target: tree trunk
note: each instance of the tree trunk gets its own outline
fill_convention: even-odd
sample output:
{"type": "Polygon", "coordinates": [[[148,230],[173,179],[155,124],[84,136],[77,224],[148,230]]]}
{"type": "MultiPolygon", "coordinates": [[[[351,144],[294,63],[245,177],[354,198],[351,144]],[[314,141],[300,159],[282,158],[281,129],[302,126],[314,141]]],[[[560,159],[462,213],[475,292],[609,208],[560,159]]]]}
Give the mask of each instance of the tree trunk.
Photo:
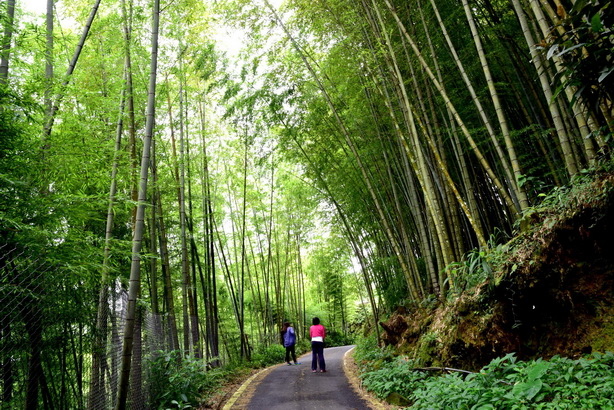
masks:
{"type": "MultiPolygon", "coordinates": [[[[0,362],[0,366],[2,385],[2,401],[5,403],[10,403],[13,397],[15,377],[13,362],[13,358],[8,355],[2,355],[2,361],[0,362]]],[[[2,312],[0,319],[0,338],[4,341],[8,341],[12,340],[12,330],[11,325],[13,318],[12,314],[7,312],[2,312]]],[[[7,251],[0,256],[0,280],[4,283],[13,285],[12,271],[7,267],[11,252],[7,251]]]]}
{"type": "Polygon", "coordinates": [[[114,158],[111,173],[111,181],[105,231],[105,242],[101,278],[101,283],[99,293],[96,326],[94,330],[94,339],[92,349],[92,361],[91,382],[89,402],[89,408],[96,408],[98,404],[106,403],[105,381],[106,355],[107,325],[109,312],[109,296],[108,291],[111,284],[109,276],[109,259],[114,217],[114,207],[117,183],[118,160],[120,153],[123,128],[123,119],[125,100],[125,90],[123,90],[121,96],[115,143],[114,158]]]}
{"type": "MultiPolygon", "coordinates": [[[[185,207],[183,177],[183,164],[181,164],[181,173],[180,170],[180,162],[184,158],[178,159],[177,154],[175,132],[171,99],[170,92],[170,88],[166,82],[169,89],[167,92],[167,99],[172,151],[173,173],[177,194],[177,202],[179,206],[180,213],[179,218],[180,222],[181,258],[182,288],[181,296],[182,300],[183,344],[183,349],[184,355],[190,354],[192,347],[190,336],[190,323],[188,311],[189,276],[188,272],[189,266],[187,251],[186,233],[185,224],[185,207]]],[[[182,104],[180,103],[180,120],[182,116],[182,104]]],[[[180,100],[181,102],[183,92],[180,89],[180,100]]],[[[180,122],[180,128],[184,125],[180,122]]],[[[184,143],[180,140],[180,144],[184,143]]]]}
{"type": "Polygon", "coordinates": [[[203,286],[204,291],[205,317],[205,330],[207,341],[207,357],[211,362],[212,366],[217,367],[220,365],[219,354],[218,317],[217,308],[217,290],[215,270],[215,240],[213,228],[213,212],[211,198],[210,180],[206,139],[206,114],[202,102],[198,107],[200,107],[202,146],[202,178],[203,182],[202,189],[203,205],[202,203],[204,232],[203,239],[203,243],[205,251],[205,282],[203,286]]]}
{"type": "Polygon", "coordinates": [[[142,364],[143,354],[143,347],[142,330],[144,318],[144,311],[143,307],[137,307],[136,317],[134,331],[134,337],[133,354],[130,387],[130,410],[143,410],[147,408],[146,398],[144,394],[143,385],[143,368],[142,364]]]}
{"type": "Polygon", "coordinates": [[[248,150],[248,137],[246,132],[244,144],[243,184],[242,193],[243,193],[241,215],[242,222],[241,225],[241,240],[240,275],[238,287],[239,293],[239,327],[241,343],[241,358],[249,359],[249,352],[245,330],[245,313],[244,309],[245,287],[246,256],[246,224],[247,202],[247,194],[248,150]]]}
{"type": "MultiPolygon", "coordinates": [[[[587,116],[591,116],[581,98],[576,98],[577,87],[572,85],[564,86],[564,92],[576,123],[582,143],[584,149],[583,153],[589,165],[593,166],[596,158],[596,151],[593,143],[594,139],[592,133],[599,130],[594,126],[589,128],[589,122],[587,116]]],[[[543,38],[547,38],[550,34],[553,25],[561,31],[563,30],[554,12],[550,9],[551,14],[555,20],[548,23],[541,7],[542,6],[547,9],[551,8],[546,1],[540,4],[536,2],[529,2],[534,15],[542,33],[543,38]]],[[[556,54],[551,57],[556,69],[557,73],[564,72],[561,59],[556,54]]],[[[561,83],[567,83],[567,76],[563,75],[561,78],[561,83]]]]}
{"type": "MultiPolygon", "coordinates": [[[[13,358],[4,355],[2,362],[0,364],[2,375],[2,401],[5,403],[10,403],[12,399],[14,388],[13,389],[15,378],[14,379],[13,358]]],[[[3,315],[0,324],[0,337],[5,341],[11,340],[12,335],[10,317],[9,315],[3,315]]]]}
{"type": "MultiPolygon", "coordinates": [[[[46,7],[46,34],[45,57],[45,85],[44,98],[45,116],[47,123],[51,124],[51,119],[53,115],[53,100],[54,78],[54,66],[53,62],[54,50],[54,0],[47,0],[46,7]]],[[[51,129],[47,130],[47,125],[45,125],[42,144],[44,152],[48,149],[49,142],[45,136],[51,134],[51,129]]]]}
{"type": "Polygon", "coordinates": [[[23,307],[25,328],[28,335],[30,349],[28,363],[25,405],[25,410],[33,410],[38,408],[40,386],[43,375],[42,358],[41,359],[43,323],[42,322],[42,313],[36,305],[36,300],[28,300],[24,303],[28,305],[23,307]]]}
{"type": "MultiPolygon", "coordinates": [[[[166,308],[168,334],[166,334],[170,350],[176,350],[180,348],[175,309],[172,281],[170,269],[170,257],[169,257],[165,222],[162,211],[161,197],[158,189],[156,188],[155,192],[158,215],[158,219],[159,227],[158,231],[160,246],[161,267],[162,271],[164,286],[164,297],[166,308]]],[[[158,179],[154,176],[154,182],[158,179]]],[[[156,170],[153,174],[156,175],[156,170]]]]}
{"type": "Polygon", "coordinates": [[[132,355],[137,296],[140,290],[140,275],[141,249],[143,237],[146,199],[147,201],[147,186],[151,145],[153,136],[155,119],[155,100],[157,65],[158,47],[158,35],[160,7],[159,0],[154,0],[153,7],[152,39],[150,75],[149,81],[146,126],[141,164],[141,173],[139,191],[139,201],[132,250],[132,259],[130,275],[130,282],[127,308],[122,357],[122,366],[118,391],[116,409],[121,410],[125,409],[128,394],[132,355]]]}
{"type": "MultiPolygon", "coordinates": [[[[180,198],[180,208],[182,248],[182,272],[184,275],[185,289],[187,294],[189,327],[190,351],[194,353],[199,350],[199,334],[196,305],[194,298],[194,286],[190,272],[189,266],[188,237],[189,229],[186,229],[190,218],[186,211],[186,163],[190,160],[186,154],[187,132],[186,116],[184,112],[185,108],[184,95],[185,93],[183,83],[180,87],[180,153],[179,158],[180,172],[179,176],[180,198]]],[[[180,72],[183,72],[181,56],[180,58],[180,72]]],[[[180,82],[183,82],[183,78],[180,78],[180,82]]]]}
{"type": "Polygon", "coordinates": [[[517,208],[506,190],[504,186],[496,175],[479,148],[447,94],[442,84],[437,79],[423,57],[417,45],[407,31],[405,26],[401,21],[388,0],[384,0],[394,19],[401,30],[405,38],[416,56],[420,64],[443,99],[446,105],[452,113],[455,120],[459,126],[470,145],[473,151],[483,168],[497,188],[499,193],[509,208],[514,214],[518,214],[517,208]]]}
{"type": "Polygon", "coordinates": [[[1,44],[0,45],[0,87],[4,86],[8,84],[9,62],[12,38],[14,21],[15,5],[15,0],[7,0],[6,4],[7,10],[7,14],[4,23],[5,26],[1,44]]]}
{"type": "MultiPolygon", "coordinates": [[[[187,170],[187,188],[188,208],[186,224],[188,229],[189,241],[191,277],[190,307],[191,335],[194,346],[194,354],[196,358],[203,358],[203,344],[200,323],[198,305],[198,292],[196,270],[197,262],[202,275],[202,268],[197,245],[194,239],[194,229],[192,191],[192,175],[189,151],[190,152],[189,138],[186,138],[186,149],[189,155],[185,155],[187,170]]],[[[184,113],[186,119],[188,116],[187,107],[184,113]]]]}

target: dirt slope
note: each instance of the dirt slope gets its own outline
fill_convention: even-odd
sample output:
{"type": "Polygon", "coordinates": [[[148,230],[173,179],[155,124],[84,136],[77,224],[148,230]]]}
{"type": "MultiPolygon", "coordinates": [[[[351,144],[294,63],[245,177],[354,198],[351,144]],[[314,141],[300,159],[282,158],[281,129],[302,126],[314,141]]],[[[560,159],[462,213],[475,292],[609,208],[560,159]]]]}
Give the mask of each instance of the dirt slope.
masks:
{"type": "Polygon", "coordinates": [[[449,366],[475,370],[480,368],[496,357],[515,351],[521,359],[558,355],[574,357],[595,351],[614,351],[614,173],[597,174],[593,182],[576,191],[560,192],[565,196],[564,205],[535,212],[528,217],[528,228],[507,245],[499,266],[494,266],[495,272],[490,280],[450,301],[433,308],[419,307],[411,309],[401,309],[382,325],[385,330],[383,337],[386,343],[395,345],[410,356],[419,358],[423,365],[449,366]]]}

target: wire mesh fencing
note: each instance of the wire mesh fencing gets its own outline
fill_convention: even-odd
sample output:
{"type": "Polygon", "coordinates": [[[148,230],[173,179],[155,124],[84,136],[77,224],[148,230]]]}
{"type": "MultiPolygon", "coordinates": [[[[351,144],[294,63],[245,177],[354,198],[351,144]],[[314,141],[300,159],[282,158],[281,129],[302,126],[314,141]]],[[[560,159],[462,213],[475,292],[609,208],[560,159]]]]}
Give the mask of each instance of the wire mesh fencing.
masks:
{"type": "MultiPolygon", "coordinates": [[[[65,270],[62,263],[47,258],[43,255],[7,245],[0,245],[0,409],[40,408],[59,409],[110,409],[115,407],[122,359],[123,329],[127,303],[127,293],[119,281],[114,281],[100,297],[98,289],[85,279],[65,270]]],[[[146,409],[150,407],[148,362],[158,350],[165,350],[161,319],[141,308],[136,325],[128,399],[128,409],[146,409]]]]}

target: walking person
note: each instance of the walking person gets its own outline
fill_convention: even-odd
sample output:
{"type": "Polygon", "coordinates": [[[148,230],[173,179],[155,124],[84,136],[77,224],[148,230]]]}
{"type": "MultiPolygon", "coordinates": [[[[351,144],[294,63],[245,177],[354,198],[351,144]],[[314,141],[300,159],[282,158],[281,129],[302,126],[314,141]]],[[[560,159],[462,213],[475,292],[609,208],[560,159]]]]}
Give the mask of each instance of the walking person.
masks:
{"type": "Polygon", "coordinates": [[[295,365],[299,364],[296,358],[295,348],[296,342],[296,335],[294,330],[290,322],[284,322],[282,330],[283,338],[283,344],[286,350],[285,355],[285,360],[289,366],[291,364],[290,359],[292,359],[295,365]]]}
{"type": "Polygon", "coordinates": [[[312,349],[312,364],[311,368],[313,373],[317,372],[318,366],[319,365],[320,372],[322,373],[326,372],[326,368],[324,356],[324,342],[326,335],[326,330],[324,326],[320,324],[320,320],[318,317],[314,317],[312,321],[312,325],[310,328],[310,333],[312,349]]]}

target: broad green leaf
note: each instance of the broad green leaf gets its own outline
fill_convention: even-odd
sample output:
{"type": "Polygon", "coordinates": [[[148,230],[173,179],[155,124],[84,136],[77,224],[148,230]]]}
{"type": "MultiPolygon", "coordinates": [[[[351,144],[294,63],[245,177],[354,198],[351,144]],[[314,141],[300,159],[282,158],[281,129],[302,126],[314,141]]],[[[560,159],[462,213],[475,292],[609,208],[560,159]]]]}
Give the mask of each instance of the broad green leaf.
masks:
{"type": "Polygon", "coordinates": [[[543,384],[541,380],[532,380],[524,383],[520,383],[514,386],[513,391],[513,395],[517,398],[525,399],[530,400],[534,397],[539,393],[541,389],[543,384]]]}
{"type": "Polygon", "coordinates": [[[592,16],[591,21],[591,27],[592,31],[597,32],[599,32],[603,30],[603,25],[601,21],[601,18],[599,13],[597,13],[592,16]]]}
{"type": "Polygon", "coordinates": [[[548,371],[550,367],[550,363],[549,362],[541,361],[542,362],[537,362],[535,365],[531,367],[527,374],[529,380],[535,380],[540,378],[548,371]]]}

